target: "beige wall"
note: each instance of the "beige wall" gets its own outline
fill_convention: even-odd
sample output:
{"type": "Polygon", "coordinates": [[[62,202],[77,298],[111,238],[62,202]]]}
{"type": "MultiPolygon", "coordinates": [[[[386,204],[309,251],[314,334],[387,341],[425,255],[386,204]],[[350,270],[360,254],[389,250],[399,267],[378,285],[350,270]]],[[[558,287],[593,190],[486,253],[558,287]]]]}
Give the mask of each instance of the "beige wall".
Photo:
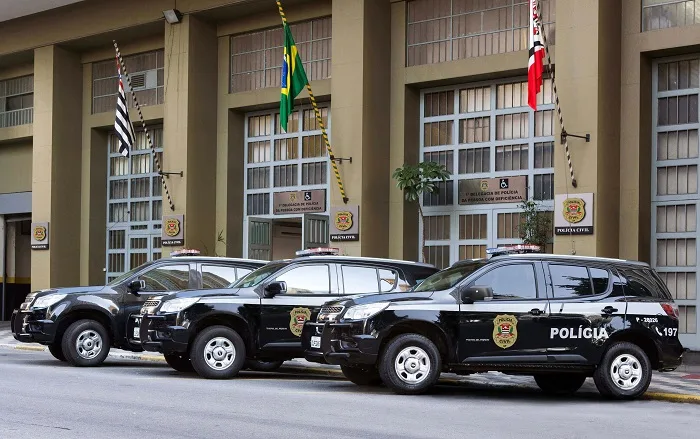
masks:
{"type": "Polygon", "coordinates": [[[0,193],[25,192],[32,190],[32,143],[24,141],[19,143],[7,144],[0,144],[0,193]]]}
{"type": "MultiPolygon", "coordinates": [[[[93,1],[6,23],[0,28],[0,79],[35,74],[35,124],[0,129],[0,192],[33,190],[33,221],[51,221],[51,250],[31,252],[35,287],[73,283],[103,283],[105,252],[107,133],[115,121],[113,112],[90,115],[92,86],[91,63],[113,57],[112,38],[118,38],[123,55],[166,48],[165,104],[142,108],[146,122],[165,124],[164,170],[185,174],[166,179],[177,213],[185,213],[186,245],[239,257],[243,248],[244,113],[251,111],[279,106],[279,87],[229,94],[229,35],[281,25],[274,3],[265,8],[260,1],[226,0],[179,0],[177,6],[186,16],[181,24],[164,24],[161,11],[173,7],[171,0],[93,1]],[[79,253],[79,269],[66,258],[79,253]],[[214,242],[221,230],[226,244],[214,242]]],[[[650,251],[651,143],[651,58],[700,50],[700,27],[694,26],[640,33],[640,0],[623,0],[612,5],[606,0],[557,0],[557,83],[567,131],[574,134],[591,134],[591,142],[570,137],[569,145],[579,187],[571,187],[562,145],[555,143],[555,193],[595,192],[595,236],[556,237],[555,252],[632,258],[648,260],[650,251]]],[[[395,167],[419,161],[419,92],[423,88],[488,80],[526,74],[526,51],[405,68],[406,4],[403,0],[323,0],[285,4],[290,22],[331,15],[333,27],[332,77],[312,83],[318,101],[331,101],[332,130],[330,139],[335,156],[354,159],[338,165],[350,204],[360,204],[361,242],[336,244],[347,254],[418,259],[418,213],[415,205],[406,203],[390,176],[395,167]]],[[[344,205],[331,171],[331,205],[344,205]]],[[[303,91],[297,102],[308,104],[308,94],[303,91]]],[[[138,112],[131,110],[132,121],[139,127],[138,112]]],[[[171,213],[164,198],[164,214],[171,213]]]]}
{"type": "Polygon", "coordinates": [[[653,58],[700,52],[700,26],[692,26],[658,30],[641,33],[641,3],[634,0],[622,0],[621,114],[620,138],[621,152],[620,183],[620,257],[649,261],[651,246],[651,226],[652,120],[651,79],[653,58]]]}
{"type": "Polygon", "coordinates": [[[56,46],[46,46],[35,51],[34,91],[36,97],[34,101],[34,121],[32,183],[32,221],[37,222],[49,221],[50,250],[32,251],[32,288],[40,288],[76,285],[80,279],[80,266],[74,262],[80,248],[80,197],[81,175],[81,118],[77,117],[82,107],[82,81],[67,81],[60,78],[82,78],[82,71],[79,56],[56,46]]]}

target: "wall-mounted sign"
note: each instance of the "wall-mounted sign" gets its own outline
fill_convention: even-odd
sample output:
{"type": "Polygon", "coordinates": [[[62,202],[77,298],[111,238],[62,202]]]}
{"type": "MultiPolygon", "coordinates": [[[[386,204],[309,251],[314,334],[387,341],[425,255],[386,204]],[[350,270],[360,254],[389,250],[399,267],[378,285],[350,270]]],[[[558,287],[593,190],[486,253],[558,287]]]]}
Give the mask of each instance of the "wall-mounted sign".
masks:
{"type": "Polygon", "coordinates": [[[560,235],[580,235],[593,234],[594,230],[593,221],[594,206],[593,197],[593,193],[584,193],[582,194],[560,194],[555,196],[554,217],[555,234],[560,235]]]}
{"type": "Polygon", "coordinates": [[[331,229],[330,238],[331,241],[359,241],[359,205],[344,205],[340,206],[331,207],[330,212],[331,229]]]}
{"type": "Polygon", "coordinates": [[[184,215],[162,215],[162,237],[161,246],[179,246],[184,245],[184,215]]]}
{"type": "Polygon", "coordinates": [[[326,211],[326,189],[318,189],[316,190],[297,191],[285,192],[278,192],[273,194],[273,214],[277,215],[311,213],[322,213],[326,211]]]}
{"type": "Polygon", "coordinates": [[[31,224],[31,238],[30,240],[32,250],[45,250],[49,249],[49,222],[38,222],[31,224]]]}
{"type": "Polygon", "coordinates": [[[504,203],[517,203],[521,202],[527,198],[527,176],[516,176],[514,177],[508,177],[477,179],[459,180],[459,205],[465,205],[504,203]]]}

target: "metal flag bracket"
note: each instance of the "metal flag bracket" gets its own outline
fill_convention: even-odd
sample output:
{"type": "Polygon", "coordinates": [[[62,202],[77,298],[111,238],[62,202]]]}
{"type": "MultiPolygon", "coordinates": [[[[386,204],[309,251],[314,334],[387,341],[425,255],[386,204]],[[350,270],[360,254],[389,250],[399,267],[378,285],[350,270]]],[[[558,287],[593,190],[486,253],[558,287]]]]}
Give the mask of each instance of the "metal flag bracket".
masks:
{"type": "Polygon", "coordinates": [[[567,139],[567,137],[573,137],[578,138],[585,139],[586,143],[590,142],[590,134],[581,135],[577,135],[569,133],[563,128],[562,129],[561,134],[561,138],[560,140],[561,144],[565,144],[567,139]]]}
{"type": "Polygon", "coordinates": [[[342,164],[343,161],[347,161],[352,164],[352,157],[346,158],[344,158],[334,157],[333,160],[342,164]]]}
{"type": "Polygon", "coordinates": [[[174,172],[162,171],[158,171],[158,174],[162,176],[165,176],[165,178],[169,178],[170,175],[178,175],[181,177],[183,177],[184,173],[184,171],[174,172]]]}

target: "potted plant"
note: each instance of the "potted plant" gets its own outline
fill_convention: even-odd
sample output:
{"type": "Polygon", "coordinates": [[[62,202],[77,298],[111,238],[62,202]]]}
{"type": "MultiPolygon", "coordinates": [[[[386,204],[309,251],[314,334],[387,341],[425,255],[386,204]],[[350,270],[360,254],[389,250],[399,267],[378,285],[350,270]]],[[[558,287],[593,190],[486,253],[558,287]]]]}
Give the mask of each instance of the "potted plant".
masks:
{"type": "Polygon", "coordinates": [[[521,215],[521,222],[518,228],[519,235],[524,244],[536,245],[540,246],[542,252],[545,252],[547,245],[551,238],[552,219],[547,211],[540,210],[538,204],[532,200],[525,200],[520,205],[522,210],[521,215]]]}

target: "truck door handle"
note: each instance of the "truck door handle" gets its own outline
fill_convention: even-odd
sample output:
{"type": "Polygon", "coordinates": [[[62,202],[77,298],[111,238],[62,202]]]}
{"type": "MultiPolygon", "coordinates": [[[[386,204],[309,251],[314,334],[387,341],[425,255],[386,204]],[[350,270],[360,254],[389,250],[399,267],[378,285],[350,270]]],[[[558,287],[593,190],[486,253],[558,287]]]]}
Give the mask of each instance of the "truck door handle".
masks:
{"type": "Polygon", "coordinates": [[[613,313],[618,311],[618,309],[611,306],[606,306],[601,310],[603,314],[611,315],[613,313]]]}
{"type": "Polygon", "coordinates": [[[537,308],[534,308],[528,312],[533,315],[541,315],[543,311],[537,308]]]}

